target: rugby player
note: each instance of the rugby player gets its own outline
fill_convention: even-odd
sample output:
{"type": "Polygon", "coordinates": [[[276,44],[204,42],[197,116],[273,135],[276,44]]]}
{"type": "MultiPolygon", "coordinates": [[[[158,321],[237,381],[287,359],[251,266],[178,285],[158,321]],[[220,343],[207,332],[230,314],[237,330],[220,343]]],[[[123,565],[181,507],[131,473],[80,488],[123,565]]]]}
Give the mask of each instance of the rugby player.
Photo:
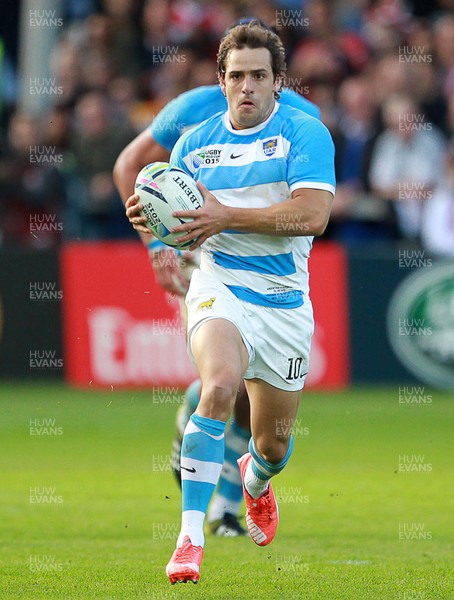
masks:
{"type": "MultiPolygon", "coordinates": [[[[289,460],[293,446],[291,431],[308,368],[313,319],[308,286],[308,259],[313,237],[322,234],[326,227],[335,191],[334,148],[330,134],[321,122],[277,101],[285,68],[284,50],[278,35],[252,24],[236,26],[222,39],[218,54],[218,79],[229,104],[227,112],[216,115],[182,136],[172,152],[170,162],[186,171],[196,179],[205,202],[200,210],[175,212],[176,216],[194,218],[191,222],[172,230],[181,233],[180,242],[197,238],[190,251],[202,246],[201,268],[194,271],[187,296],[189,348],[202,379],[201,399],[185,430],[181,454],[182,482],[182,520],[176,548],[165,570],[171,583],[199,580],[204,544],[203,526],[207,508],[221,471],[224,458],[224,432],[241,380],[245,380],[251,407],[251,438],[248,451],[239,460],[246,510],[246,521],[252,540],[263,547],[273,541],[278,523],[278,510],[270,479],[280,473],[289,460]],[[218,164],[206,164],[202,156],[209,156],[213,149],[221,149],[218,164]],[[209,311],[197,309],[211,298],[215,298],[209,311]]],[[[126,202],[126,214],[136,230],[146,233],[139,197],[133,195],[126,202]]]]}
{"type": "MultiPolygon", "coordinates": [[[[117,159],[114,169],[115,182],[124,203],[130,195],[137,173],[147,164],[158,161],[167,161],[172,149],[182,133],[215,114],[227,111],[227,101],[219,85],[198,87],[182,94],[168,104],[156,117],[148,128],[137,136],[123,151],[117,159]]],[[[216,535],[229,536],[243,535],[245,531],[238,519],[243,493],[237,459],[246,452],[250,436],[249,403],[243,383],[241,382],[234,409],[234,418],[226,434],[225,442],[226,446],[225,460],[217,488],[211,501],[207,519],[209,530],[216,535]]],[[[138,232],[148,250],[158,283],[168,292],[181,296],[186,293],[189,281],[182,264],[192,261],[192,253],[184,253],[182,262],[180,255],[155,239],[151,240],[150,235],[138,232]]],[[[198,405],[200,394],[200,380],[196,380],[186,391],[184,404],[177,411],[175,432],[171,454],[172,468],[179,482],[181,481],[180,456],[183,433],[190,416],[198,405]]],[[[280,103],[287,104],[319,119],[320,111],[315,105],[292,90],[282,89],[280,103]]],[[[253,21],[264,28],[269,27],[253,18],[247,17],[240,20],[237,24],[246,24],[253,21]]]]}

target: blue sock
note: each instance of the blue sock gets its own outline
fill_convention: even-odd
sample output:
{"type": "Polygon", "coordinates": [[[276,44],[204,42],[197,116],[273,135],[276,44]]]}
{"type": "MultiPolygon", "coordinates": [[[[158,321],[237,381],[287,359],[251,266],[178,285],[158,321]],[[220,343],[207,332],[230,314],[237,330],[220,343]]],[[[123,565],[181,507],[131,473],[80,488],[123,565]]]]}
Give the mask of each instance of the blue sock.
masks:
{"type": "Polygon", "coordinates": [[[238,515],[243,497],[242,484],[237,459],[247,452],[248,444],[251,435],[250,432],[240,427],[235,420],[233,420],[225,436],[225,457],[218,485],[211,501],[208,513],[208,521],[211,522],[221,519],[225,512],[238,515]]]}
{"type": "Polygon", "coordinates": [[[193,545],[204,546],[203,523],[209,502],[218,481],[224,459],[224,437],[225,423],[220,421],[193,414],[186,427],[181,450],[182,507],[182,526],[177,545],[181,545],[185,536],[189,535],[193,545]]]}
{"type": "Polygon", "coordinates": [[[257,498],[267,489],[269,479],[282,471],[289,459],[293,450],[293,437],[291,435],[288,449],[284,458],[278,464],[273,464],[267,461],[257,452],[252,437],[249,443],[249,451],[252,455],[252,459],[245,473],[245,486],[248,492],[252,497],[257,498]]]}

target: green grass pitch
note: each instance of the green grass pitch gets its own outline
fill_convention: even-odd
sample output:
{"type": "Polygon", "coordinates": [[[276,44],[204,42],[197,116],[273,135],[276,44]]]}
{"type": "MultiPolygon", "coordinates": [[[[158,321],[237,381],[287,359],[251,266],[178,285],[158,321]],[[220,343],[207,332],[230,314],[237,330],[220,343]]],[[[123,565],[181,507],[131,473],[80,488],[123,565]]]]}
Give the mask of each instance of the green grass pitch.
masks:
{"type": "Polygon", "coordinates": [[[352,389],[339,393],[305,392],[297,424],[295,449],[289,465],[273,484],[280,500],[280,526],[274,543],[262,549],[248,539],[224,539],[208,537],[200,584],[170,585],[165,578],[165,565],[173,550],[179,521],[180,493],[167,466],[177,398],[136,391],[85,392],[54,384],[0,385],[1,508],[0,531],[0,597],[32,599],[170,599],[183,598],[243,600],[278,599],[330,600],[441,599],[454,598],[452,583],[453,538],[452,395],[425,390],[422,401],[408,404],[399,400],[399,389],[352,389]]]}

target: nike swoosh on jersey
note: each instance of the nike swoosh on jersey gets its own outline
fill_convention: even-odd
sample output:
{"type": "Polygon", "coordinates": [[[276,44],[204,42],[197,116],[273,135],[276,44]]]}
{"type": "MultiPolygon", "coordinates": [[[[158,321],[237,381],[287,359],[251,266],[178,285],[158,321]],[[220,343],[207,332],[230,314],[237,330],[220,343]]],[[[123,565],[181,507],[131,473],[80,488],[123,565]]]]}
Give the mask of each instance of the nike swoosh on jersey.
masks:
{"type": "Polygon", "coordinates": [[[232,152],[230,155],[230,159],[235,159],[240,157],[244,155],[245,153],[240,154],[235,156],[232,152]]]}

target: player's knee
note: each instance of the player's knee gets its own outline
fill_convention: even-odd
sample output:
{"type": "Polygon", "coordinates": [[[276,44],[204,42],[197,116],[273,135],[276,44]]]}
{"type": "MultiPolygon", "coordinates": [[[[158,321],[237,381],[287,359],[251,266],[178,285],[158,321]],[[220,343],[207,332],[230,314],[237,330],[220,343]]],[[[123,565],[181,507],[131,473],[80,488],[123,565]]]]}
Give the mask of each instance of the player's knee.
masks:
{"type": "Polygon", "coordinates": [[[222,420],[226,420],[230,416],[236,396],[236,388],[233,387],[230,382],[219,381],[202,385],[202,391],[199,406],[199,412],[211,418],[222,420]]]}
{"type": "Polygon", "coordinates": [[[289,439],[281,439],[275,438],[271,440],[264,439],[262,440],[254,438],[254,442],[257,452],[268,462],[272,464],[279,464],[286,456],[289,444],[289,439]]]}

